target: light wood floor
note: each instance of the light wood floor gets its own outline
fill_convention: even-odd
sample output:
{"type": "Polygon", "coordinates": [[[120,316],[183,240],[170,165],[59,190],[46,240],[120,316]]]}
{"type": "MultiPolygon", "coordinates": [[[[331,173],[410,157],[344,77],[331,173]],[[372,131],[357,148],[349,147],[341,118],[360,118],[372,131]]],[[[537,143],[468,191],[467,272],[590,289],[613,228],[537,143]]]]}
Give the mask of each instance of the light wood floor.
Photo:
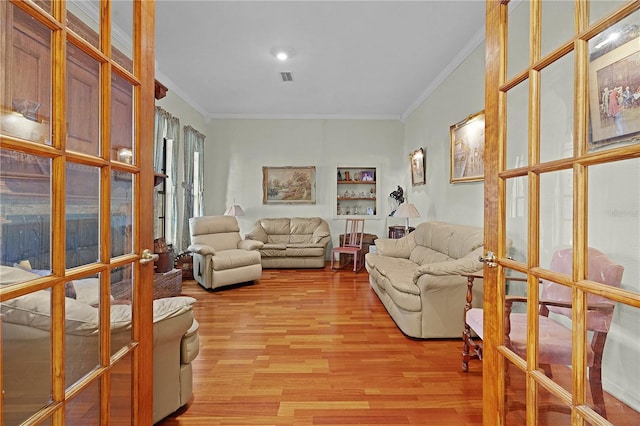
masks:
{"type": "MultiPolygon", "coordinates": [[[[461,371],[461,339],[437,340],[417,340],[408,338],[400,332],[369,285],[366,270],[355,274],[350,270],[332,272],[328,267],[323,270],[265,270],[259,283],[209,292],[193,281],[183,282],[183,294],[196,297],[195,315],[200,325],[200,354],[193,363],[194,396],[187,406],[162,421],[160,425],[365,425],[480,425],[482,421],[482,366],[480,361],[471,361],[468,374],[461,371]]],[[[640,414],[610,397],[607,401],[610,422],[617,425],[640,425],[640,414]]],[[[540,417],[541,424],[570,424],[569,415],[563,417],[540,417]]],[[[524,424],[523,413],[509,413],[509,424],[524,424]]]]}
{"type": "Polygon", "coordinates": [[[257,284],[209,292],[193,281],[183,282],[183,294],[198,298],[194,313],[200,325],[200,354],[193,363],[194,397],[187,407],[164,420],[161,425],[210,425],[214,424],[259,425],[351,424],[481,425],[481,369],[472,367],[469,373],[461,373],[461,339],[423,341],[410,339],[401,333],[369,286],[367,273],[363,270],[356,274],[348,270],[334,272],[327,268],[323,270],[264,270],[262,280],[257,284]]]}

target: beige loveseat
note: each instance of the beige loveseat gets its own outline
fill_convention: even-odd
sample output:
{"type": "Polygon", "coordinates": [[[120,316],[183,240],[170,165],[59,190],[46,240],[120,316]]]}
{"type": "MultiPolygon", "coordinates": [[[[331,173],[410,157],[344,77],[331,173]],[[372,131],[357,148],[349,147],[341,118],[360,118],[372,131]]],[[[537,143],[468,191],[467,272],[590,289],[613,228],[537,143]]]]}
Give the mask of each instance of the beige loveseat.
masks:
{"type": "Polygon", "coordinates": [[[300,217],[293,218],[266,218],[258,220],[251,232],[246,235],[246,239],[259,241],[264,244],[260,250],[262,268],[325,268],[327,253],[327,246],[331,239],[328,223],[324,219],[317,217],[304,218],[300,217]]]}
{"type": "MultiPolygon", "coordinates": [[[[49,403],[51,388],[51,366],[50,355],[51,341],[50,318],[51,294],[47,289],[1,303],[2,331],[2,362],[4,410],[4,424],[17,424],[23,422],[35,411],[49,403]]],[[[192,396],[192,370],[191,363],[199,353],[198,323],[194,318],[192,307],[196,300],[190,297],[173,297],[153,301],[153,423],[157,422],[186,404],[192,396]]],[[[65,299],[66,320],[65,325],[65,385],[69,386],[97,367],[99,342],[98,330],[100,314],[98,306],[99,294],[97,277],[73,281],[73,296],[65,299]]],[[[131,338],[131,305],[114,301],[111,306],[111,335],[112,353],[128,344],[131,338]]],[[[0,286],[37,279],[38,275],[14,267],[0,266],[0,286]]]]}
{"type": "MultiPolygon", "coordinates": [[[[483,264],[479,261],[483,248],[483,230],[475,227],[438,222],[426,222],[417,226],[415,231],[400,239],[376,239],[375,244],[377,253],[366,253],[365,262],[371,286],[399,328],[408,336],[419,338],[445,338],[460,337],[463,330],[463,314],[466,301],[467,280],[461,274],[476,272],[482,270],[483,264]]],[[[473,300],[476,305],[480,306],[482,302],[482,286],[475,286],[473,300]]]]}

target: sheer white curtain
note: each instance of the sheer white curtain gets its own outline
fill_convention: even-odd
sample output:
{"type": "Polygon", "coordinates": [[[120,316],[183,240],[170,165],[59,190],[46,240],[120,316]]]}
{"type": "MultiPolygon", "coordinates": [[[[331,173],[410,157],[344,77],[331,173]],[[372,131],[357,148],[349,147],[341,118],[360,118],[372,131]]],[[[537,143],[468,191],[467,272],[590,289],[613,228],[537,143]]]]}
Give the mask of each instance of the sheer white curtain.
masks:
{"type": "Polygon", "coordinates": [[[206,136],[189,126],[184,126],[184,180],[182,184],[184,192],[183,215],[183,224],[182,243],[181,250],[186,249],[190,245],[189,222],[189,218],[203,215],[204,173],[204,140],[206,136]],[[194,167],[197,159],[197,167],[194,167]],[[197,169],[197,175],[193,172],[197,169]],[[197,206],[197,212],[194,206],[197,206]]]}
{"type": "Polygon", "coordinates": [[[176,246],[179,241],[181,241],[181,237],[178,232],[178,197],[177,189],[179,180],[178,173],[178,164],[180,140],[180,120],[176,117],[172,117],[168,120],[166,140],[172,139],[173,143],[169,144],[171,151],[166,153],[171,159],[167,172],[168,176],[167,185],[165,189],[166,193],[166,199],[169,209],[166,220],[167,242],[176,246]]]}

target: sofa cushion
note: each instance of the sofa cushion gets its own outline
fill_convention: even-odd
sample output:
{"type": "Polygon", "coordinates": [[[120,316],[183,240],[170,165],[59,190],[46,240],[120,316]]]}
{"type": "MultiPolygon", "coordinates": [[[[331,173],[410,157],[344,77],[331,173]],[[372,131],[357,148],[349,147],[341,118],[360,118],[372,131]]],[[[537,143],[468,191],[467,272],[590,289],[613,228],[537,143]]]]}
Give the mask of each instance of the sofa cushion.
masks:
{"type": "Polygon", "coordinates": [[[2,265],[0,265],[0,285],[9,285],[28,281],[36,279],[40,277],[39,275],[29,271],[23,269],[18,267],[13,267],[2,265]]]}
{"type": "Polygon", "coordinates": [[[324,253],[324,246],[313,246],[309,244],[289,244],[285,251],[286,256],[300,257],[301,256],[322,256],[324,253]]]}
{"type": "Polygon", "coordinates": [[[219,271],[229,269],[233,269],[245,266],[255,265],[260,263],[260,253],[256,251],[250,251],[238,249],[227,250],[217,251],[216,255],[211,258],[213,270],[219,271]]]}
{"type": "Polygon", "coordinates": [[[287,244],[280,244],[266,243],[259,251],[261,255],[261,258],[278,257],[287,257],[286,252],[287,244]]]}
{"type": "Polygon", "coordinates": [[[455,231],[451,236],[449,244],[449,256],[455,259],[459,259],[467,255],[480,247],[483,247],[484,241],[484,233],[482,228],[470,227],[472,226],[457,225],[455,231]]]}
{"type": "Polygon", "coordinates": [[[306,218],[295,217],[290,219],[290,235],[312,235],[315,231],[320,225],[322,221],[320,218],[316,217],[306,218]]]}
{"type": "Polygon", "coordinates": [[[418,245],[412,250],[409,259],[417,265],[423,265],[450,260],[449,256],[439,251],[426,247],[418,245]]]}
{"type": "Polygon", "coordinates": [[[431,248],[447,256],[452,256],[449,252],[449,241],[455,229],[453,225],[446,223],[433,221],[420,224],[413,233],[417,245],[431,248]]]}

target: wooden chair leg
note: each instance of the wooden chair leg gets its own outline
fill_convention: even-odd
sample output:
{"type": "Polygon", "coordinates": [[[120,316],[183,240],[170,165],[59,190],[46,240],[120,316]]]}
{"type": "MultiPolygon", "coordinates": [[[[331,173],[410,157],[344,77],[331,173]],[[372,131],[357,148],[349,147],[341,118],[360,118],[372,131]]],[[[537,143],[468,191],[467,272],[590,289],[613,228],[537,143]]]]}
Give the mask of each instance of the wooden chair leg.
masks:
{"type": "Polygon", "coordinates": [[[589,375],[590,387],[595,411],[603,417],[606,418],[606,411],[602,386],[601,375],[601,367],[589,367],[589,375]]]}

